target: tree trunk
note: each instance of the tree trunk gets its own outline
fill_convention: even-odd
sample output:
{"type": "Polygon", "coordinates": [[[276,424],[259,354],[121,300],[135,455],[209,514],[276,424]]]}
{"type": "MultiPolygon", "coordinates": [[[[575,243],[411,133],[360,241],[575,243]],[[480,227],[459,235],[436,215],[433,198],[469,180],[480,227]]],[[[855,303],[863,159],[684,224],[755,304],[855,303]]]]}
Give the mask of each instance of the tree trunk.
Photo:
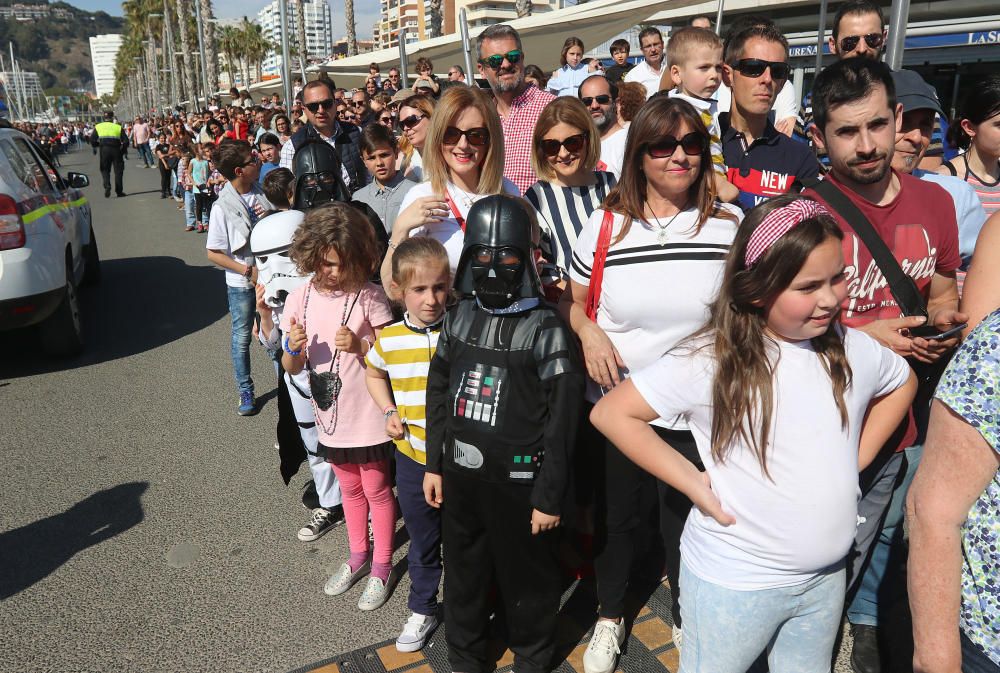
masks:
{"type": "Polygon", "coordinates": [[[437,37],[442,35],[443,9],[442,0],[430,0],[430,23],[429,27],[430,33],[429,37],[437,37]]]}
{"type": "Polygon", "coordinates": [[[532,7],[531,6],[531,0],[515,0],[515,9],[518,18],[522,18],[530,15],[532,7]]]}
{"type": "Polygon", "coordinates": [[[352,56],[358,53],[355,18],[354,11],[354,0],[345,0],[345,17],[347,44],[347,55],[352,56]]]}
{"type": "Polygon", "coordinates": [[[297,0],[295,6],[296,16],[295,16],[298,50],[300,56],[303,64],[308,64],[308,48],[305,15],[305,0],[297,0]]]}
{"type": "Polygon", "coordinates": [[[191,105],[191,109],[197,109],[198,88],[195,77],[195,70],[191,56],[190,27],[189,19],[192,13],[191,0],[177,0],[177,14],[181,51],[181,65],[183,73],[184,92],[191,105]]]}
{"type": "Polygon", "coordinates": [[[203,36],[207,62],[206,69],[208,75],[209,87],[214,89],[207,94],[213,95],[219,86],[219,66],[214,18],[211,0],[193,0],[200,2],[202,18],[203,36]]]}

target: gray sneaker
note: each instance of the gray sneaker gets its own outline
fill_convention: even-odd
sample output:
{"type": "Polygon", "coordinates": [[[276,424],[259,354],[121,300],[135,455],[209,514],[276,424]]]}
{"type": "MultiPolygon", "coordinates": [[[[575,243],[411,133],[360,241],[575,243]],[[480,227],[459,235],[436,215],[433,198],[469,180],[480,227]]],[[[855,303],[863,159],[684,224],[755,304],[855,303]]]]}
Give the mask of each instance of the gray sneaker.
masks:
{"type": "Polygon", "coordinates": [[[373,576],[369,577],[364,591],[358,602],[358,608],[363,611],[369,611],[377,609],[386,603],[391,593],[392,579],[391,573],[389,579],[384,582],[380,578],[373,576]]]}
{"type": "Polygon", "coordinates": [[[298,531],[297,536],[300,541],[307,542],[313,541],[321,537],[335,527],[344,522],[343,506],[337,506],[330,509],[319,507],[312,510],[310,522],[298,531]]]}
{"type": "Polygon", "coordinates": [[[352,573],[349,564],[345,563],[341,565],[338,571],[328,579],[324,586],[324,592],[328,595],[334,596],[342,594],[346,592],[362,577],[370,572],[371,562],[369,561],[364,564],[356,571],[352,573]]]}

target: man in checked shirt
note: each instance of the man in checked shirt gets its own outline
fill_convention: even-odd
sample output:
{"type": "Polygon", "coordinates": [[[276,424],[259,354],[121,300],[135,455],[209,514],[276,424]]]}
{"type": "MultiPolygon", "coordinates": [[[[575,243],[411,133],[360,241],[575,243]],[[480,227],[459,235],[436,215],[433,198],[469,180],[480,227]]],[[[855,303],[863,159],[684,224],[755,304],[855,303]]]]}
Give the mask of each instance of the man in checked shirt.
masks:
{"type": "Polygon", "coordinates": [[[555,96],[526,82],[524,73],[525,59],[519,35],[515,29],[505,24],[494,24],[478,35],[477,44],[479,55],[479,72],[489,83],[495,98],[503,129],[506,160],[504,176],[516,185],[522,195],[538,180],[531,166],[532,142],[533,131],[541,112],[555,96]]]}

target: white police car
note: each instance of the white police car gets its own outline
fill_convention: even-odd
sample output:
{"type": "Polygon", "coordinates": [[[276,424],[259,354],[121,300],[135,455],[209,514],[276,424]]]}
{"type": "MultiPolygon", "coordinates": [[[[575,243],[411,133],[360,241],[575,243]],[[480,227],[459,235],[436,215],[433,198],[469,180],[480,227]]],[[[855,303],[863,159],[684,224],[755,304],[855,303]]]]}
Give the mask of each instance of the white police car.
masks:
{"type": "Polygon", "coordinates": [[[0,128],[0,331],[36,326],[43,351],[51,355],[66,356],[79,353],[84,345],[78,290],[79,285],[99,281],[100,265],[88,201],[79,190],[90,184],[87,175],[69,172],[64,179],[26,135],[12,128],[0,128]]]}

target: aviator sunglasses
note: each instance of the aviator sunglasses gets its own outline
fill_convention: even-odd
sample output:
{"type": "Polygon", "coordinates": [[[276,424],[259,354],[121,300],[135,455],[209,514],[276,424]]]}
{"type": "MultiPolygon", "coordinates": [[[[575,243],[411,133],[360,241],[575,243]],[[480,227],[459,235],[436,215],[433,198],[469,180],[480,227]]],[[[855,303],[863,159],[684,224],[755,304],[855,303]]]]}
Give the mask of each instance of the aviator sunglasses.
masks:
{"type": "Polygon", "coordinates": [[[604,94],[606,95],[599,95],[591,97],[581,97],[580,100],[586,107],[590,107],[595,99],[599,105],[608,105],[612,99],[610,95],[604,94]]]}
{"type": "Polygon", "coordinates": [[[772,78],[779,80],[786,80],[790,74],[790,67],[788,63],[784,62],[776,62],[759,59],[740,59],[730,66],[747,77],[754,78],[761,77],[768,68],[770,68],[772,78]]]}
{"type": "Polygon", "coordinates": [[[332,99],[325,99],[320,101],[307,103],[303,106],[310,112],[314,114],[318,112],[321,107],[325,110],[331,109],[334,105],[335,101],[332,99]]]}
{"type": "Polygon", "coordinates": [[[523,56],[523,52],[519,50],[512,50],[504,54],[494,54],[480,59],[479,62],[483,65],[487,66],[494,70],[499,69],[505,59],[513,65],[519,63],[523,56]]]}
{"type": "Polygon", "coordinates": [[[863,38],[868,47],[872,49],[878,49],[882,46],[884,38],[882,33],[870,33],[863,36],[852,36],[844,37],[840,42],[840,49],[841,53],[845,53],[853,51],[858,45],[861,39],[863,38]]]}
{"type": "Polygon", "coordinates": [[[645,148],[648,155],[653,158],[666,158],[672,156],[679,145],[685,154],[693,156],[701,154],[707,147],[707,142],[704,136],[696,132],[691,132],[678,139],[670,134],[656,141],[648,143],[645,148]]]}
{"type": "Polygon", "coordinates": [[[541,146],[544,154],[549,157],[558,155],[561,147],[565,147],[568,152],[572,153],[576,153],[582,150],[586,143],[586,134],[577,134],[568,137],[561,141],[554,139],[542,139],[541,146]]]}
{"type": "Polygon", "coordinates": [[[476,147],[481,147],[486,146],[489,142],[490,138],[488,129],[484,127],[477,127],[465,130],[452,126],[448,126],[445,130],[442,139],[442,143],[446,145],[455,145],[460,141],[461,137],[465,136],[469,144],[476,147]]]}

